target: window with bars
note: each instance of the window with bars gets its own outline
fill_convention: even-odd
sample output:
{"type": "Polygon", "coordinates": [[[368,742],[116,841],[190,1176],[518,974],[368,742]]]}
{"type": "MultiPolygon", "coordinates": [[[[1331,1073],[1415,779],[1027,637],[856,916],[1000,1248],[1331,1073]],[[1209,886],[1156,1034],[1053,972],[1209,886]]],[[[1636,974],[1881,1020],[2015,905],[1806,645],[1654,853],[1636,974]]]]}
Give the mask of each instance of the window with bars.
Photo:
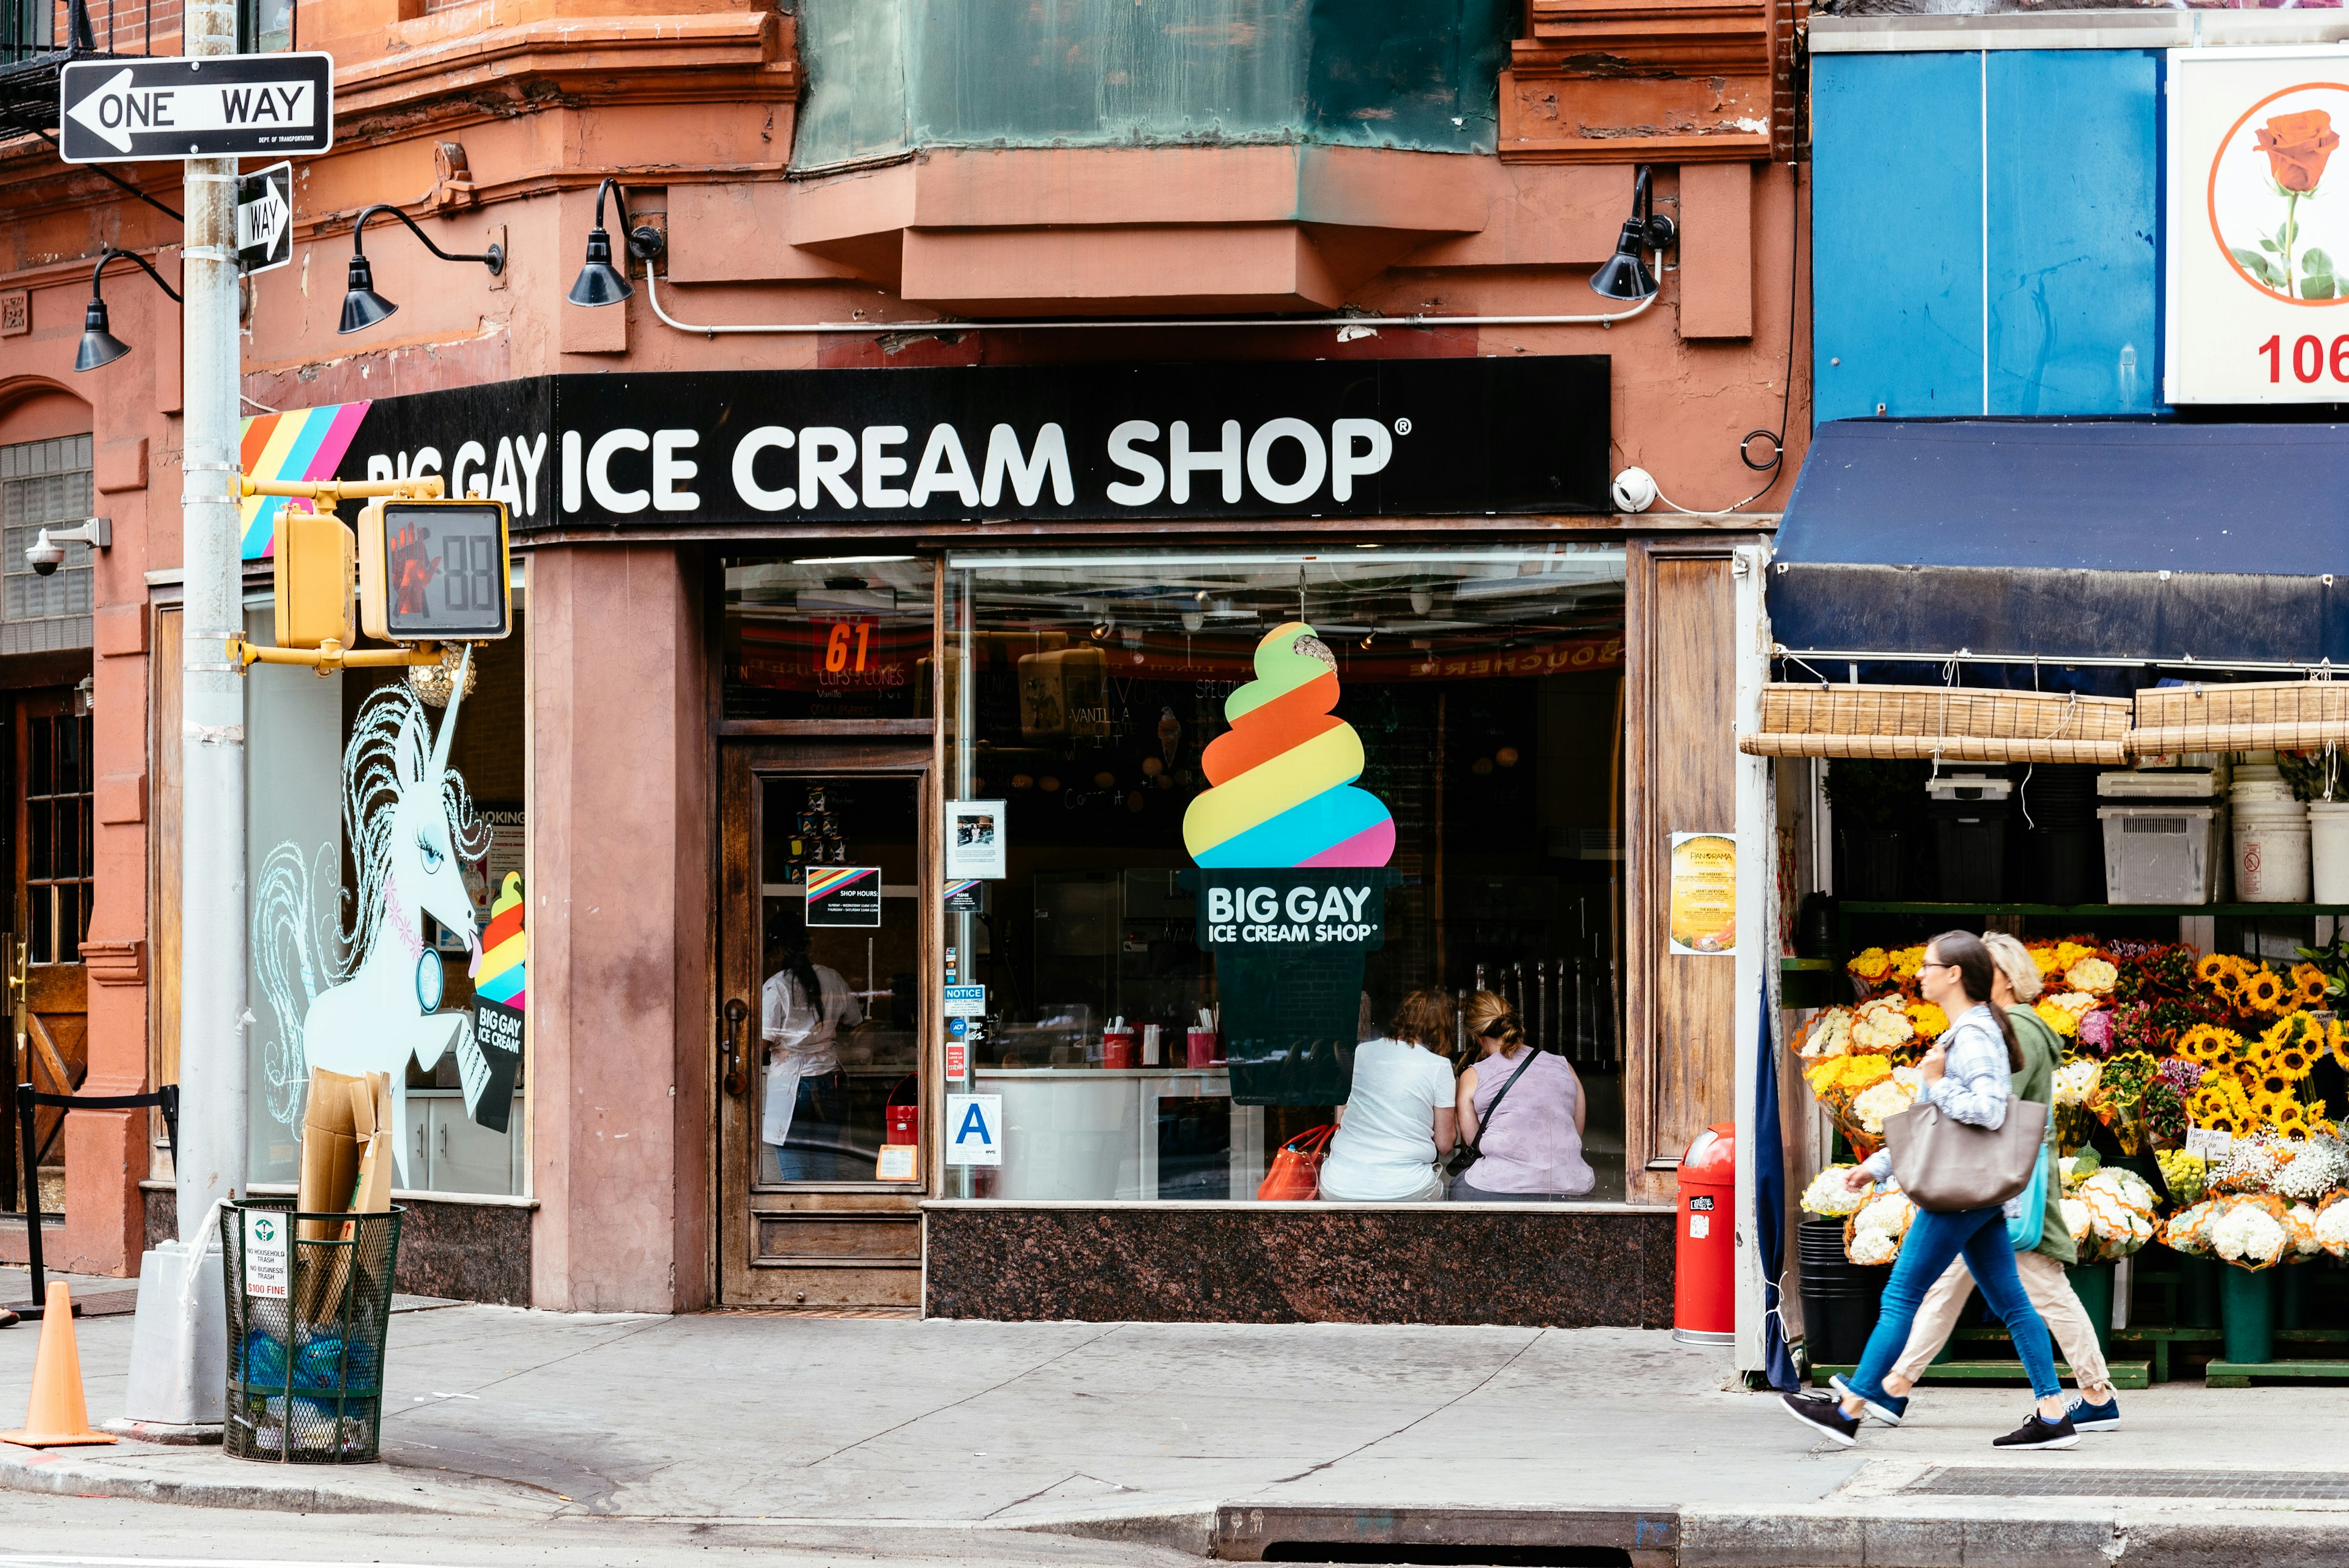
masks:
{"type": "Polygon", "coordinates": [[[21,836],[24,928],[32,964],[78,964],[88,923],[92,887],[92,719],[71,713],[69,703],[39,704],[28,699],[19,709],[23,715],[18,759],[23,783],[21,836]]]}
{"type": "Polygon", "coordinates": [[[90,646],[92,640],[92,552],[87,544],[67,544],[65,562],[53,575],[40,577],[26,562],[26,552],[44,525],[76,525],[92,515],[92,438],[86,434],[0,447],[0,655],[90,646]]]}

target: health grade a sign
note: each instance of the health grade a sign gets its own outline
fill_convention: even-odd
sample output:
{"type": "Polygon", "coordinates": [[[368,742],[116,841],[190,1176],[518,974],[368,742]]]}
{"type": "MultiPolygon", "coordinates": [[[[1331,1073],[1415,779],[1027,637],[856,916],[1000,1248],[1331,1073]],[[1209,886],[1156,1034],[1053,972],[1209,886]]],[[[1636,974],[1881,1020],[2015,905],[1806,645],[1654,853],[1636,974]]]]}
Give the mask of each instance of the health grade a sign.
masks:
{"type": "Polygon", "coordinates": [[[2170,402],[2240,404],[2349,401],[2349,156],[2343,156],[2343,137],[2349,134],[2349,46],[2169,50],[2165,396],[2170,402]]]}

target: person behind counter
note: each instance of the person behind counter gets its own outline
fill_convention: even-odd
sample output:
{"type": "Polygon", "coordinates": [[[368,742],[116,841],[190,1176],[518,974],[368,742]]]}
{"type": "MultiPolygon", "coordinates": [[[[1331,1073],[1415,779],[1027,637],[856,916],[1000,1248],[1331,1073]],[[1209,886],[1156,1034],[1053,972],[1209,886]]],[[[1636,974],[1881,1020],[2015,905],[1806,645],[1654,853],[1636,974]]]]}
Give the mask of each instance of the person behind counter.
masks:
{"type": "Polygon", "coordinates": [[[771,1149],[780,1181],[862,1180],[870,1178],[872,1158],[850,1151],[846,1088],[836,1050],[837,1033],[862,1021],[861,1008],[839,971],[811,962],[803,931],[787,927],[770,937],[766,965],[770,972],[761,990],[761,1033],[766,1057],[761,1140],[771,1149]],[[792,1137],[795,1125],[800,1134],[795,1148],[792,1137]]]}
{"type": "Polygon", "coordinates": [[[1406,996],[1389,1025],[1388,1036],[1361,1043],[1356,1048],[1350,1099],[1336,1112],[1338,1130],[1319,1174],[1319,1198],[1342,1202],[1442,1202],[1449,1185],[1441,1163],[1455,1143],[1454,1085],[1450,1065],[1437,1048],[1450,1037],[1454,1018],[1453,1000],[1440,989],[1420,989],[1406,996]]]}
{"type": "Polygon", "coordinates": [[[1469,1031],[1483,1049],[1483,1057],[1462,1071],[1455,1094],[1458,1134],[1478,1158],[1454,1180],[1450,1196],[1454,1202],[1547,1202],[1587,1195],[1595,1185],[1595,1175],[1582,1156],[1581,1138],[1588,1112],[1578,1078],[1563,1057],[1536,1050],[1524,1040],[1521,1024],[1509,1005],[1495,993],[1481,990],[1469,1000],[1465,1015],[1469,1031]]]}

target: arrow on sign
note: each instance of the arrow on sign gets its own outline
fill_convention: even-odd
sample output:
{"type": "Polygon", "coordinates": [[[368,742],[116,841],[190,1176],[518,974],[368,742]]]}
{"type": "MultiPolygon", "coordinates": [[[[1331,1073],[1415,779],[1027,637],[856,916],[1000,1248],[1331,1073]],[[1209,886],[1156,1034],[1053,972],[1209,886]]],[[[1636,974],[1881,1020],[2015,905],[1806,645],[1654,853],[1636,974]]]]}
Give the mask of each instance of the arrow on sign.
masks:
{"type": "Polygon", "coordinates": [[[239,205],[236,211],[237,227],[237,246],[240,251],[257,249],[264,254],[274,253],[290,221],[290,209],[273,181],[264,181],[262,194],[257,201],[239,205]]]}
{"type": "Polygon", "coordinates": [[[314,128],[317,120],[316,97],[312,81],[297,79],[136,86],[133,70],[125,67],[67,109],[67,117],[122,153],[131,151],[133,135],[200,135],[206,132],[291,129],[314,128]]]}

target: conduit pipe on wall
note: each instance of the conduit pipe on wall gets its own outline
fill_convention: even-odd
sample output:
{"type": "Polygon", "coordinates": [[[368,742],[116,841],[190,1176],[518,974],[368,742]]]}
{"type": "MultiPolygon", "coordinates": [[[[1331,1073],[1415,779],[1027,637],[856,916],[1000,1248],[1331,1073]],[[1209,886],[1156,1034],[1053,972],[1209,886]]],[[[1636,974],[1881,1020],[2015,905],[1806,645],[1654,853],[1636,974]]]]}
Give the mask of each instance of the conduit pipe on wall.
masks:
{"type": "MultiPolygon", "coordinates": [[[[1396,316],[1357,315],[1305,317],[1132,318],[1112,317],[988,322],[950,319],[903,322],[794,323],[722,325],[688,323],[670,316],[661,305],[657,274],[647,266],[647,292],[657,319],[676,330],[714,337],[722,335],[896,334],[919,333],[1081,329],[1233,328],[1319,328],[1350,329],[1592,325],[1606,327],[1642,315],[1661,299],[1661,291],[1620,312],[1586,315],[1436,315],[1419,314],[1396,316]]],[[[1655,263],[1661,272],[1662,259],[1658,252],[1655,263]]]]}

